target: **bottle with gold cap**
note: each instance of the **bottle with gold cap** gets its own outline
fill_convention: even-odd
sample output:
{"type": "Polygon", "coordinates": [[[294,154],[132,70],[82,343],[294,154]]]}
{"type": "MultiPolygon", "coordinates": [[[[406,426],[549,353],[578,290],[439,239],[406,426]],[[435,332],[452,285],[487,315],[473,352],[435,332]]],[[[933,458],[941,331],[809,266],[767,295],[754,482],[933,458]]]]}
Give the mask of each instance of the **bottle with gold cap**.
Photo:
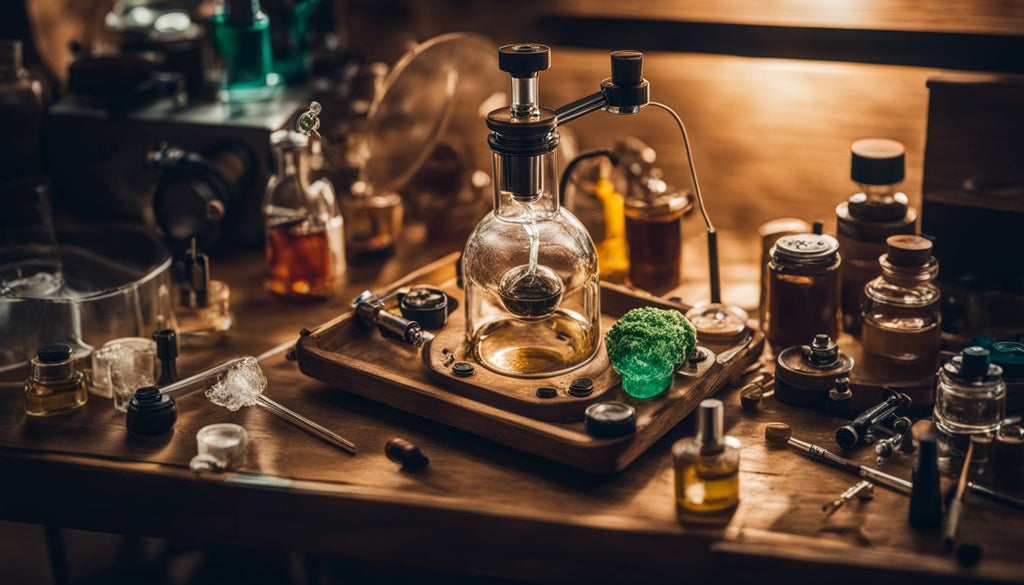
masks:
{"type": "Polygon", "coordinates": [[[941,336],[940,325],[941,292],[933,282],[938,272],[938,263],[931,254],[933,244],[925,238],[911,235],[898,235],[887,238],[887,253],[878,258],[882,274],[864,286],[864,300],[862,312],[862,342],[865,364],[892,364],[902,379],[912,380],[933,376],[938,367],[941,336]]]}
{"type": "Polygon", "coordinates": [[[739,501],[739,467],[740,453],[738,440],[724,435],[723,403],[716,399],[706,399],[701,402],[697,410],[698,424],[697,436],[677,441],[672,449],[675,478],[677,511],[683,519],[699,519],[703,516],[727,513],[736,507],[739,501]]]}
{"type": "Polygon", "coordinates": [[[843,263],[840,270],[842,320],[843,330],[856,335],[861,329],[860,312],[864,285],[881,274],[877,259],[884,253],[886,240],[889,236],[915,233],[916,211],[910,206],[907,195],[897,190],[905,175],[905,149],[902,143],[889,139],[870,138],[856,141],[851,148],[851,179],[862,188],[836,207],[837,225],[837,237],[843,256],[843,263]]]}

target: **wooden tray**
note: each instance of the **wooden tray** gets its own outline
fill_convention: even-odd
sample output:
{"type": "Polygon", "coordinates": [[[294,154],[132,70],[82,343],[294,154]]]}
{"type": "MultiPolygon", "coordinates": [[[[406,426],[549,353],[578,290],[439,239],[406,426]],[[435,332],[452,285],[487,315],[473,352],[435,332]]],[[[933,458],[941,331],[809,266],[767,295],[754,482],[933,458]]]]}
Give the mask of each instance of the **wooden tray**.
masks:
{"type": "MultiPolygon", "coordinates": [[[[620,472],[663,435],[696,408],[697,403],[736,379],[762,352],[764,339],[755,322],[748,322],[748,333],[737,346],[707,348],[710,358],[697,365],[679,369],[670,390],[650,400],[636,400],[622,392],[618,376],[609,367],[603,345],[591,363],[570,374],[548,378],[520,379],[500,376],[478,365],[472,381],[455,378],[443,367],[438,367],[430,355],[448,348],[459,360],[472,361],[464,347],[439,347],[452,337],[447,332],[464,330],[461,306],[437,338],[419,350],[397,340],[383,338],[377,330],[364,327],[351,311],[323,325],[297,343],[296,351],[301,372],[331,385],[414,414],[461,429],[525,451],[595,473],[620,472]],[[603,401],[618,401],[633,405],[637,411],[637,431],[629,436],[610,439],[593,437],[584,429],[583,413],[587,405],[603,401]],[[565,392],[572,379],[583,376],[595,379],[595,392],[584,398],[573,398],[565,392]],[[535,388],[542,386],[555,387],[559,393],[554,399],[536,399],[535,388]]],[[[648,306],[685,311],[688,307],[613,284],[601,283],[602,330],[631,308],[648,306]]],[[[390,286],[389,290],[415,284],[439,286],[462,304],[464,296],[456,284],[456,253],[423,267],[390,286]]]]}

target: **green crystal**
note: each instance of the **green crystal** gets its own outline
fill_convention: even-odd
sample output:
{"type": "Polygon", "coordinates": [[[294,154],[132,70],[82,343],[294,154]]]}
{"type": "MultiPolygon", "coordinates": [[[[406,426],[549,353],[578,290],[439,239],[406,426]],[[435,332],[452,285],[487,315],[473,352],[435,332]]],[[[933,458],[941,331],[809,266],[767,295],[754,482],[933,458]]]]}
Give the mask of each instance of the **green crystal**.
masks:
{"type": "Polygon", "coordinates": [[[674,371],[696,347],[696,330],[680,311],[643,307],[629,311],[605,334],[605,345],[613,367],[622,377],[623,390],[631,396],[638,398],[651,398],[670,388],[674,371]]]}

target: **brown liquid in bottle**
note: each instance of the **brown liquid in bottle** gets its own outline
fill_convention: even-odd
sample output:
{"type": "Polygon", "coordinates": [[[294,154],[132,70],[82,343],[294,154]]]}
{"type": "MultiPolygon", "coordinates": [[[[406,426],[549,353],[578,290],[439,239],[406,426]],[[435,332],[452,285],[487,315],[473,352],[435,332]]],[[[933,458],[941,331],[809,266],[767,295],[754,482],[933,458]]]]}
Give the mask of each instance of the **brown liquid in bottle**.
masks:
{"type": "Polygon", "coordinates": [[[664,291],[677,287],[680,281],[682,240],[682,220],[684,208],[662,215],[649,215],[628,206],[625,210],[625,226],[629,252],[629,279],[634,286],[651,291],[664,291]]]}
{"type": "Polygon", "coordinates": [[[280,222],[270,228],[267,238],[266,249],[268,272],[266,288],[275,294],[290,299],[317,299],[330,297],[333,292],[334,282],[333,265],[327,226],[311,224],[308,220],[280,222]]]}

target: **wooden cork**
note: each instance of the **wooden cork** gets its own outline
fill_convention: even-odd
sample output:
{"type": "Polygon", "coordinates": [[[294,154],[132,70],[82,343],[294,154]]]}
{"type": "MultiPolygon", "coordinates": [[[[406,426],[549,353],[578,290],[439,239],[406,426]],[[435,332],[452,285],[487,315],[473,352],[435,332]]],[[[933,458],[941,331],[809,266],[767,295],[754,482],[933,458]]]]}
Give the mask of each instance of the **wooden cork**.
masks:
{"type": "Polygon", "coordinates": [[[792,435],[792,429],[789,424],[776,422],[774,423],[768,423],[765,428],[765,438],[768,443],[775,445],[782,444],[786,444],[792,435]]]}
{"type": "Polygon", "coordinates": [[[930,259],[933,246],[931,241],[919,236],[903,234],[891,236],[886,240],[887,248],[887,259],[890,264],[901,267],[913,267],[926,265],[930,259]]]}

